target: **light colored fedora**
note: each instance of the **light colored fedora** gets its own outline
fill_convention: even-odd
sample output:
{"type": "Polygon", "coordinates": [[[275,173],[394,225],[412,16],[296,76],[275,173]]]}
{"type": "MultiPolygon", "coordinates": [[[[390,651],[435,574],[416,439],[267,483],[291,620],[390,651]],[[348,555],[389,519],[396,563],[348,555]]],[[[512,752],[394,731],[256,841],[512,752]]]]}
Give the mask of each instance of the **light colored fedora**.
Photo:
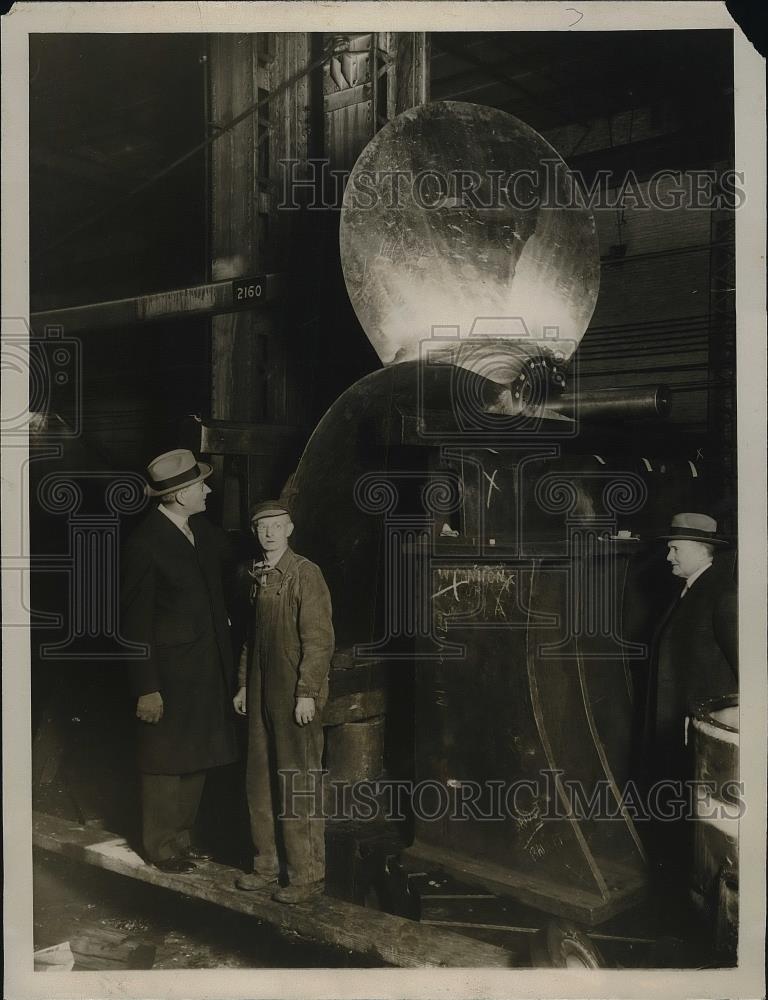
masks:
{"type": "Polygon", "coordinates": [[[659,537],[666,541],[679,540],[691,540],[709,543],[715,545],[729,545],[728,540],[717,535],[717,521],[710,516],[700,513],[681,513],[673,516],[669,532],[659,537]]]}
{"type": "Polygon", "coordinates": [[[149,480],[144,490],[148,496],[164,496],[206,479],[212,472],[212,467],[206,463],[198,462],[192,452],[186,449],[178,449],[161,454],[149,463],[147,470],[149,480]]]}

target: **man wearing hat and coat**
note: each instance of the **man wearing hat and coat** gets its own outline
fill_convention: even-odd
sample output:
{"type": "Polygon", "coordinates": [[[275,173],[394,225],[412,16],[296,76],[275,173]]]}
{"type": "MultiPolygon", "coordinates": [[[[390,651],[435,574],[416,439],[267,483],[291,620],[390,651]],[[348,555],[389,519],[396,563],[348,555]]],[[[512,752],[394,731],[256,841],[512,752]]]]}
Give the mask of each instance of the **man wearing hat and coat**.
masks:
{"type": "Polygon", "coordinates": [[[192,832],[208,770],[236,760],[235,720],[231,701],[234,673],[223,580],[229,549],[225,533],[202,517],[210,488],[205,482],[213,469],[183,448],[158,456],[149,465],[146,493],[160,501],[130,536],[123,552],[121,591],[122,631],[126,638],[146,645],[147,656],[131,666],[131,679],[139,724],[138,753],[142,782],[142,835],[146,858],[164,872],[185,873],[195,870],[195,861],[211,857],[193,845],[192,832]]]}
{"type": "Polygon", "coordinates": [[[657,629],[648,694],[645,731],[646,763],[654,780],[690,778],[686,744],[686,721],[697,702],[736,692],[738,681],[737,593],[729,559],[719,563],[714,559],[715,550],[727,547],[728,542],[717,535],[717,521],[702,513],[682,513],[674,516],[669,533],[663,536],[668,548],[667,559],[674,575],[683,581],[682,589],[657,629]]]}
{"type": "Polygon", "coordinates": [[[235,710],[249,719],[246,785],[253,843],[256,849],[253,871],[235,880],[242,890],[272,890],[272,898],[283,903],[301,903],[321,894],[324,888],[325,854],[320,773],[323,748],[322,710],[328,698],[328,677],[334,644],[330,595],[319,567],[291,550],[288,542],[294,527],[288,508],[280,500],[259,503],[251,513],[251,524],[264,557],[251,565],[252,631],[240,665],[239,689],[234,701],[235,710]],[[278,888],[279,860],[277,832],[282,842],[289,884],[278,888]]]}

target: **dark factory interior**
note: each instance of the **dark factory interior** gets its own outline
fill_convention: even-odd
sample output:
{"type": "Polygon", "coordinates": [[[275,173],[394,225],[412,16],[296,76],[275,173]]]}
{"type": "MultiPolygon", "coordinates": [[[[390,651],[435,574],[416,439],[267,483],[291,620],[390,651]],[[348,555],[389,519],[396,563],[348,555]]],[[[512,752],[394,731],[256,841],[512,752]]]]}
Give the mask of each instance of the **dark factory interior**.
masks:
{"type": "MultiPolygon", "coordinates": [[[[243,758],[210,774],[199,816],[200,833],[213,847],[215,863],[184,885],[158,876],[140,859],[139,780],[133,757],[135,718],[118,624],[98,636],[87,618],[118,595],[105,575],[148,508],[144,498],[130,500],[154,455],[184,447],[212,466],[207,519],[225,528],[242,562],[255,558],[248,513],[257,502],[280,496],[292,505],[295,550],[320,565],[332,595],[336,643],[325,722],[325,766],[336,779],[448,782],[529,776],[534,758],[588,783],[599,773],[615,788],[637,776],[656,627],[675,594],[664,541],[673,514],[706,512],[729,543],[715,552],[715,567],[734,578],[737,533],[735,222],[742,198],[734,168],[733,35],[727,30],[569,33],[554,32],[41,34],[30,37],[29,56],[30,315],[48,379],[30,386],[42,418],[31,438],[32,646],[32,767],[35,820],[35,947],[41,951],[71,940],[77,968],[176,968],[428,965],[716,968],[735,962],[738,873],[721,859],[714,874],[700,870],[717,846],[689,850],[700,906],[687,889],[670,903],[653,865],[659,846],[622,809],[618,820],[469,822],[428,821],[407,801],[393,821],[365,822],[341,812],[326,822],[326,896],[310,905],[284,908],[231,888],[250,855],[243,758]],[[421,156],[392,144],[412,111],[425,137],[441,114],[488,140],[466,154],[486,168],[499,155],[498,124],[517,118],[529,149],[551,147],[589,193],[597,243],[553,278],[543,262],[546,285],[586,310],[575,351],[557,371],[558,396],[535,431],[502,448],[494,423],[464,446],[446,416],[447,369],[463,371],[473,392],[499,392],[495,407],[522,383],[447,365],[428,378],[416,354],[385,358],[368,326],[377,271],[356,279],[355,259],[382,234],[343,200],[355,164],[421,156]],[[386,641],[385,531],[400,532],[395,565],[434,542],[439,562],[409,580],[417,601],[433,587],[430,628],[386,641]],[[594,582],[568,573],[593,562],[622,609],[622,637],[578,629],[562,640],[550,623],[578,606],[594,582]],[[396,514],[360,500],[360,483],[394,472],[402,481],[396,514]],[[460,480],[461,504],[423,519],[415,494],[430,481],[449,490],[460,480]],[[509,633],[469,626],[475,600],[504,607],[509,633]],[[610,475],[642,497],[606,499],[610,475]],[[461,643],[472,673],[451,666],[461,643]],[[583,408],[574,422],[567,399],[583,408]]],[[[242,646],[249,607],[235,580],[228,595],[234,653],[242,646]]],[[[558,254],[589,213],[550,212],[558,254]]],[[[483,281],[462,278],[455,260],[449,273],[476,316],[483,316],[483,281]]],[[[735,704],[736,682],[705,695],[735,704]]],[[[402,309],[404,339],[419,324],[402,309]]]]}

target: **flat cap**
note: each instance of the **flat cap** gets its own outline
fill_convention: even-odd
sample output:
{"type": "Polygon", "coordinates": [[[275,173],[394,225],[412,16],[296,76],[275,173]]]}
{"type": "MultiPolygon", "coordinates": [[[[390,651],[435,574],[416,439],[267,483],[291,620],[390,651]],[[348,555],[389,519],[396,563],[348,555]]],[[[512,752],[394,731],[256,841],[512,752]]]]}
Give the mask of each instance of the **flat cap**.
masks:
{"type": "Polygon", "coordinates": [[[251,522],[267,517],[288,514],[290,517],[290,511],[284,502],[277,500],[262,501],[253,506],[250,513],[250,518],[251,522]]]}

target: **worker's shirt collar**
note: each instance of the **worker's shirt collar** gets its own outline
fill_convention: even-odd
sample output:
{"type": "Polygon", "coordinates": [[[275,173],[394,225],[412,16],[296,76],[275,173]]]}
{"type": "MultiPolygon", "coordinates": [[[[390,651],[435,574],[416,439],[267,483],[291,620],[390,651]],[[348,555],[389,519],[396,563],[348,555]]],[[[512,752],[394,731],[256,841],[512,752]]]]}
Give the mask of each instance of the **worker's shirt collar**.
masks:
{"type": "Polygon", "coordinates": [[[292,567],[295,561],[295,556],[290,547],[288,547],[275,565],[271,567],[263,560],[254,563],[254,570],[264,572],[270,570],[275,570],[282,574],[292,567]]]}

